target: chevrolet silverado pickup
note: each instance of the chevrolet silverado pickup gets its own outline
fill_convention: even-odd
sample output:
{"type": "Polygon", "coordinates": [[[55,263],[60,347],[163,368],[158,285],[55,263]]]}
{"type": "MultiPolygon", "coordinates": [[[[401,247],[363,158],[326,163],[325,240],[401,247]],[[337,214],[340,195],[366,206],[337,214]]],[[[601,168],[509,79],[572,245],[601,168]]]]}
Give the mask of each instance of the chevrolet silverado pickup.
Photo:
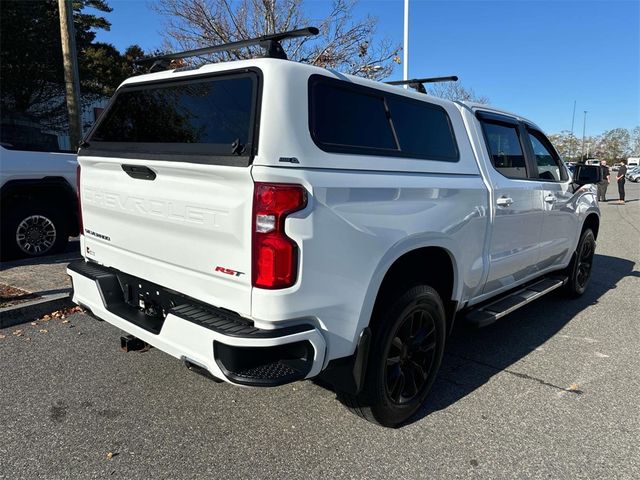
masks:
{"type": "Polygon", "coordinates": [[[425,402],[438,370],[454,319],[483,327],[553,290],[563,290],[569,297],[583,294],[589,280],[599,228],[599,212],[594,185],[600,178],[599,167],[579,166],[572,178],[542,129],[524,117],[485,105],[450,101],[390,85],[275,57],[163,70],[125,80],[79,150],[83,260],[69,265],[76,303],[130,335],[181,360],[190,368],[235,385],[268,387],[320,376],[333,385],[339,398],[358,415],[384,426],[400,426],[425,402]]]}

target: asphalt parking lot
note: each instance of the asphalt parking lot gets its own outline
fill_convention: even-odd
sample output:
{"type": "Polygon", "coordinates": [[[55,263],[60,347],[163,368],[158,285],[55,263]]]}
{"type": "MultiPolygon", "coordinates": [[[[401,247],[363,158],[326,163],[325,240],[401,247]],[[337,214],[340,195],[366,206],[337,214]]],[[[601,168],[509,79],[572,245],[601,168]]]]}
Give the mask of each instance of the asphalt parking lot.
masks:
{"type": "Polygon", "coordinates": [[[81,314],[65,319],[0,330],[0,479],[37,478],[497,478],[640,478],[640,321],[638,290],[640,283],[640,184],[627,184],[628,205],[602,204],[602,221],[591,285],[583,298],[569,301],[556,295],[541,300],[478,332],[458,327],[449,344],[442,370],[426,409],[407,426],[393,431],[374,426],[350,414],[330,391],[310,381],[266,390],[241,388],[215,383],[186,370],[178,360],[156,351],[124,353],[119,350],[120,330],[81,314]]]}

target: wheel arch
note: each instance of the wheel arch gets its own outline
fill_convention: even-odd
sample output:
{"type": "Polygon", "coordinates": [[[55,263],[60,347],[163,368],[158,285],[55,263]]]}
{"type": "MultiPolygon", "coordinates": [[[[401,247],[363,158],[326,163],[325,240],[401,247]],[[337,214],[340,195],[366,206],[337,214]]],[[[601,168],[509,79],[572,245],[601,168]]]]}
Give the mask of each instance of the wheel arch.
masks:
{"type": "Polygon", "coordinates": [[[452,326],[460,294],[460,280],[459,266],[456,260],[455,243],[450,239],[443,238],[424,243],[408,245],[403,248],[395,249],[386,256],[380,264],[370,283],[369,287],[361,313],[359,324],[359,332],[370,324],[376,310],[385,306],[385,298],[392,298],[394,293],[414,285],[423,284],[429,285],[439,293],[444,303],[449,327],[452,326]]]}
{"type": "Polygon", "coordinates": [[[447,332],[450,332],[454,322],[460,292],[458,267],[455,252],[449,247],[456,244],[450,239],[443,238],[426,244],[412,243],[411,247],[394,249],[386,255],[373,276],[362,307],[354,347],[354,352],[352,356],[330,361],[322,377],[339,390],[355,394],[359,392],[363,384],[367,368],[367,362],[372,334],[371,321],[375,316],[376,309],[385,308],[385,299],[392,299],[395,292],[419,284],[427,284],[439,293],[444,303],[447,325],[447,332]],[[397,279],[406,280],[396,284],[397,279]]]}
{"type": "Polygon", "coordinates": [[[39,179],[32,179],[10,180],[3,185],[0,193],[3,209],[8,208],[14,202],[44,201],[48,203],[57,205],[62,209],[67,209],[71,234],[75,236],[78,232],[78,211],[77,196],[74,189],[65,178],[61,177],[52,176],[39,179]]]}
{"type": "Polygon", "coordinates": [[[582,225],[581,234],[585,229],[590,228],[593,232],[595,237],[597,240],[599,230],[600,222],[599,216],[593,212],[587,215],[582,225]]]}

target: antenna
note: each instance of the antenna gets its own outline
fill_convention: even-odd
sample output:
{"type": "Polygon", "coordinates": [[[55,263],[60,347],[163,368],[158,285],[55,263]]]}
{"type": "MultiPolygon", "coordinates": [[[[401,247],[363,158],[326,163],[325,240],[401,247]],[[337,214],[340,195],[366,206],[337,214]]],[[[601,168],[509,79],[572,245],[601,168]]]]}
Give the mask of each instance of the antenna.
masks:
{"type": "Polygon", "coordinates": [[[224,51],[233,51],[252,46],[258,45],[266,50],[266,57],[271,58],[287,59],[287,56],[280,43],[283,40],[292,38],[312,36],[317,35],[320,31],[315,27],[305,27],[307,28],[298,29],[280,33],[266,35],[251,39],[232,42],[224,44],[207,47],[175,53],[171,53],[153,57],[146,57],[136,61],[137,64],[151,63],[150,72],[156,71],[162,68],[167,68],[171,60],[203,55],[224,51]]]}
{"type": "Polygon", "coordinates": [[[447,76],[443,77],[435,77],[415,79],[392,81],[384,82],[391,85],[407,85],[421,93],[427,93],[426,89],[424,86],[425,83],[435,83],[453,81],[458,81],[458,76],[447,76]]]}

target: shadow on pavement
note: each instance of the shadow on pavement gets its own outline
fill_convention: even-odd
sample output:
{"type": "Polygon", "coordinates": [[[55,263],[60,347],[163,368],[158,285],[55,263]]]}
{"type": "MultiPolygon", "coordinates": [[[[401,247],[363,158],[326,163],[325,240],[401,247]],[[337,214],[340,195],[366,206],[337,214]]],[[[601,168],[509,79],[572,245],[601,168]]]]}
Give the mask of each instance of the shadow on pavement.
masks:
{"type": "MultiPolygon", "coordinates": [[[[640,273],[633,271],[635,263],[621,258],[596,254],[589,286],[584,294],[576,299],[569,299],[560,292],[555,292],[529,304],[489,326],[482,329],[471,328],[459,319],[452,335],[448,338],[442,365],[435,383],[424,407],[415,414],[405,425],[417,422],[433,412],[445,409],[471,393],[486,383],[496,374],[505,371],[513,375],[531,380],[560,391],[569,391],[575,394],[581,394],[581,390],[568,390],[567,385],[555,385],[547,381],[510,369],[511,365],[519,361],[555,335],[578,314],[589,306],[596,304],[605,293],[616,288],[619,281],[626,276],[640,277],[640,273]]],[[[317,385],[331,389],[329,384],[316,380],[317,385]]]]}
{"type": "MultiPolygon", "coordinates": [[[[568,299],[560,293],[552,294],[528,305],[490,326],[479,330],[473,330],[459,324],[453,335],[449,338],[440,372],[424,408],[416,414],[410,423],[416,422],[432,412],[444,409],[468,395],[489,381],[495,374],[505,371],[517,376],[527,378],[557,389],[566,391],[567,385],[554,385],[545,381],[516,371],[510,371],[509,367],[527,355],[556,334],[579,313],[591,305],[596,304],[607,291],[617,288],[617,283],[626,276],[640,277],[639,273],[633,271],[635,263],[626,259],[596,254],[590,283],[585,294],[577,299],[568,299]]],[[[581,393],[578,389],[575,394],[581,393]]]]}
{"type": "Polygon", "coordinates": [[[69,263],[72,259],[80,258],[80,244],[79,240],[70,240],[65,252],[57,254],[31,258],[27,258],[0,262],[0,271],[7,270],[7,269],[21,266],[25,266],[49,264],[69,263]]]}

